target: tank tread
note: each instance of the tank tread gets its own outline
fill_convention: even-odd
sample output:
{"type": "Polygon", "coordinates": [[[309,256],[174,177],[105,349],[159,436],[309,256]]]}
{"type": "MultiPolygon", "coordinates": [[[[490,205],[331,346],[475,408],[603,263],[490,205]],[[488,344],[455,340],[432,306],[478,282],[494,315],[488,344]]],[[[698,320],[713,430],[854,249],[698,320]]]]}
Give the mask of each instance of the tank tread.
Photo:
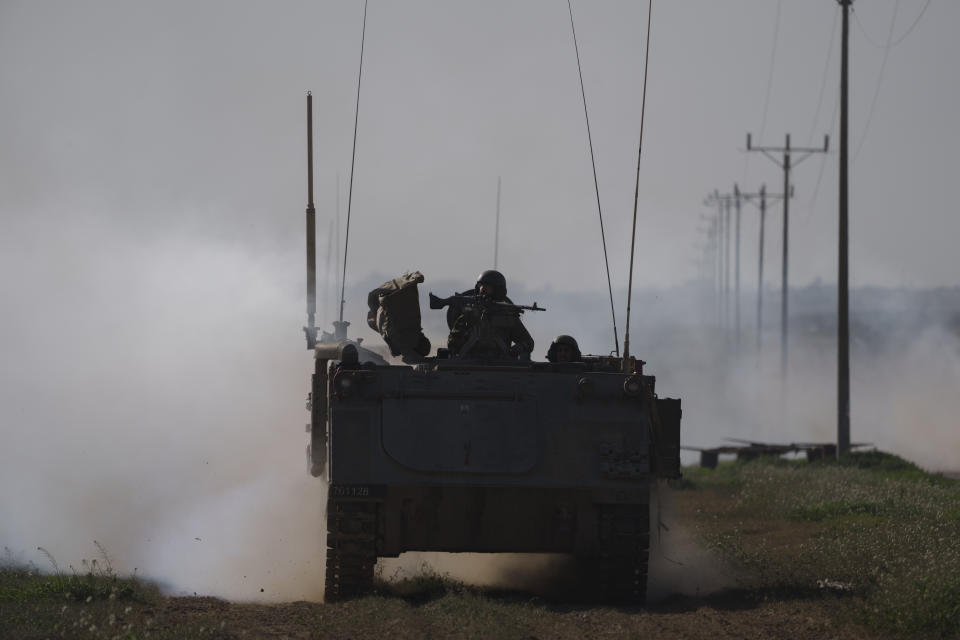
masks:
{"type": "Polygon", "coordinates": [[[597,594],[606,602],[640,605],[645,603],[649,547],[649,504],[619,505],[599,505],[599,553],[591,562],[595,575],[593,582],[597,589],[597,594]]]}
{"type": "Polygon", "coordinates": [[[372,591],[374,571],[377,558],[376,546],[377,534],[378,504],[374,502],[345,501],[331,496],[328,500],[327,515],[327,547],[325,601],[330,602],[364,595],[372,591]]]}

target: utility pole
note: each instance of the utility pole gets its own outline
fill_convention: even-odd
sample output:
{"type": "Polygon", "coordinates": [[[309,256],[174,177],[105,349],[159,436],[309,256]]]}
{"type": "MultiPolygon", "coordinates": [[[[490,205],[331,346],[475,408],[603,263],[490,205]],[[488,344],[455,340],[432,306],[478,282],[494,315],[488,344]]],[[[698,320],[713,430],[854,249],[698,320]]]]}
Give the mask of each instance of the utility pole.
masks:
{"type": "Polygon", "coordinates": [[[725,326],[729,326],[730,316],[730,273],[731,269],[730,256],[730,235],[731,237],[730,200],[725,198],[723,202],[724,228],[724,249],[724,301],[725,306],[724,315],[724,322],[725,326]]]}
{"type": "MultiPolygon", "coordinates": [[[[824,144],[822,148],[791,147],[790,140],[790,134],[786,134],[785,147],[753,147],[751,134],[747,133],[747,151],[760,151],[784,171],[784,181],[783,194],[790,194],[790,173],[792,168],[814,153],[827,153],[829,146],[829,136],[824,136],[824,144]],[[794,161],[792,157],[793,152],[803,154],[794,161]],[[782,160],[775,157],[771,153],[782,153],[782,160]]],[[[781,315],[781,379],[785,381],[787,372],[788,301],[788,258],[789,236],[789,198],[783,197],[783,237],[781,315]]]]}
{"type": "Polygon", "coordinates": [[[719,309],[720,329],[726,328],[729,308],[728,302],[729,284],[729,209],[728,202],[725,210],[727,195],[721,196],[716,188],[713,193],[708,195],[702,202],[707,206],[717,205],[717,247],[718,277],[717,281],[719,300],[719,309]]]}
{"type": "Polygon", "coordinates": [[[762,333],[763,323],[762,319],[763,309],[763,276],[765,233],[766,204],[768,199],[784,198],[783,194],[767,194],[765,183],[757,193],[740,193],[741,198],[758,206],[760,216],[758,254],[758,276],[756,325],[757,331],[757,348],[760,349],[762,344],[762,333]]]}
{"type": "Polygon", "coordinates": [[[760,254],[757,263],[757,351],[760,351],[760,346],[763,341],[763,241],[764,229],[767,219],[767,185],[763,184],[760,187],[760,240],[758,252],[760,254]]]}
{"type": "Polygon", "coordinates": [[[735,306],[735,337],[737,350],[739,351],[740,345],[740,335],[741,331],[740,314],[740,240],[741,206],[741,196],[738,185],[734,183],[734,193],[736,235],[735,252],[735,292],[734,296],[735,306]]]}
{"type": "Polygon", "coordinates": [[[719,327],[720,321],[719,292],[718,281],[719,283],[719,261],[717,249],[717,242],[718,222],[716,216],[711,217],[701,214],[701,219],[708,219],[709,223],[710,233],[709,238],[711,251],[709,256],[712,263],[713,271],[711,281],[711,289],[716,315],[717,326],[719,327]]]}
{"type": "MultiPolygon", "coordinates": [[[[728,311],[729,307],[728,292],[729,254],[726,248],[728,235],[729,217],[724,214],[723,205],[722,201],[718,200],[718,212],[721,222],[720,248],[721,254],[721,303],[722,319],[721,326],[725,331],[728,324],[728,311]]],[[[719,197],[718,193],[715,189],[715,196],[719,197]]]]}
{"type": "Polygon", "coordinates": [[[735,315],[736,343],[739,348],[740,318],[739,308],[740,304],[740,270],[739,266],[740,246],[740,207],[738,197],[739,188],[734,184],[734,192],[721,195],[717,189],[704,200],[704,204],[709,205],[716,204],[718,208],[719,231],[720,239],[721,268],[722,326],[728,326],[730,317],[731,239],[731,204],[735,204],[736,217],[734,222],[736,226],[735,253],[736,264],[734,268],[735,302],[735,315]]]}
{"type": "Polygon", "coordinates": [[[764,183],[760,189],[759,195],[760,201],[760,214],[758,260],[758,278],[757,301],[757,318],[756,322],[757,340],[757,346],[758,352],[761,348],[763,327],[762,320],[763,273],[764,245],[766,206],[766,187],[764,183]]]}
{"type": "Polygon", "coordinates": [[[849,310],[848,231],[848,114],[849,10],[853,0],[838,0],[842,8],[841,81],[839,184],[839,210],[838,311],[838,399],[837,458],[849,451],[850,445],[849,324],[849,310]]]}
{"type": "Polygon", "coordinates": [[[698,226],[698,232],[706,234],[706,243],[702,246],[703,256],[700,264],[701,278],[704,284],[704,294],[708,291],[715,311],[718,324],[720,320],[718,278],[719,274],[719,265],[716,255],[718,251],[718,219],[715,215],[711,217],[700,213],[700,219],[708,223],[706,227],[698,226]]]}
{"type": "Polygon", "coordinates": [[[714,256],[715,296],[718,328],[722,329],[723,324],[722,309],[722,257],[720,239],[722,231],[721,225],[722,221],[722,216],[718,213],[714,214],[712,227],[713,229],[714,256]]]}

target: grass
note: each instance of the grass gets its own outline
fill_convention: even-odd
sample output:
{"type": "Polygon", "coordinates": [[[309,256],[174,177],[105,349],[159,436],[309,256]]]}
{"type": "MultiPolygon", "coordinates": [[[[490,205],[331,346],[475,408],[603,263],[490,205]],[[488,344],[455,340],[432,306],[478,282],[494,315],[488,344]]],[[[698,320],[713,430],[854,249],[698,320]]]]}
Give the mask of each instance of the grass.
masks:
{"type": "Polygon", "coordinates": [[[113,569],[111,560],[102,545],[94,541],[101,558],[82,561],[80,571],[71,566],[69,573],[61,570],[52,554],[41,546],[37,548],[48,560],[53,569],[52,573],[44,574],[36,567],[29,564],[25,565],[15,562],[11,551],[5,547],[5,559],[0,562],[0,602],[11,602],[49,598],[62,598],[66,600],[89,602],[96,600],[117,600],[144,599],[149,590],[144,583],[132,576],[128,578],[120,578],[113,569]]]}
{"type": "Polygon", "coordinates": [[[841,461],[804,462],[772,458],[745,463],[721,464],[716,470],[686,469],[686,489],[710,492],[717,498],[712,507],[700,513],[698,532],[709,546],[745,568],[750,579],[765,588],[809,589],[813,584],[846,597],[837,611],[879,632],[949,636],[960,634],[960,483],[922,470],[899,457],[879,452],[852,453],[841,461]]]}
{"type": "Polygon", "coordinates": [[[51,637],[136,640],[143,638],[170,639],[192,637],[217,637],[217,629],[207,621],[206,627],[174,620],[163,620],[156,610],[165,600],[154,585],[135,576],[121,577],[113,569],[111,560],[105,549],[95,541],[99,558],[82,561],[79,569],[71,566],[65,571],[61,569],[52,553],[41,547],[37,550],[46,557],[51,569],[45,573],[33,564],[18,562],[8,547],[0,564],[0,637],[46,638],[51,637]]]}
{"type": "Polygon", "coordinates": [[[105,550],[96,544],[98,558],[63,571],[49,552],[47,570],[15,561],[10,551],[0,563],[0,638],[146,639],[295,637],[308,638],[453,638],[712,637],[721,628],[731,637],[960,637],[960,483],[928,473],[895,456],[872,452],[816,463],[778,459],[722,464],[714,470],[689,468],[669,492],[677,527],[695,530],[701,544],[724,557],[737,576],[737,584],[701,595],[671,595],[646,609],[597,606],[465,585],[427,567],[410,576],[395,575],[379,582],[375,595],[339,603],[243,604],[205,597],[167,597],[143,578],[117,575],[105,550]]]}

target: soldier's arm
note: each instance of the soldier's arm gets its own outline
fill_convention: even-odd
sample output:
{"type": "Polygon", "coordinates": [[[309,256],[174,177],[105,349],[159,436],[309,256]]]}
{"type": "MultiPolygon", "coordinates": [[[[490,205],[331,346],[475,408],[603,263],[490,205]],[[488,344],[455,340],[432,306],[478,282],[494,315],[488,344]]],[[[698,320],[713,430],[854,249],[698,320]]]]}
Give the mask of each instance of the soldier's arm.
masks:
{"type": "Polygon", "coordinates": [[[466,320],[462,314],[455,321],[448,338],[448,348],[454,353],[458,353],[460,349],[466,342],[469,334],[466,320]]]}
{"type": "Polygon", "coordinates": [[[527,352],[532,352],[534,348],[534,341],[532,337],[526,329],[521,320],[518,317],[511,334],[511,340],[517,347],[520,351],[527,352]]]}

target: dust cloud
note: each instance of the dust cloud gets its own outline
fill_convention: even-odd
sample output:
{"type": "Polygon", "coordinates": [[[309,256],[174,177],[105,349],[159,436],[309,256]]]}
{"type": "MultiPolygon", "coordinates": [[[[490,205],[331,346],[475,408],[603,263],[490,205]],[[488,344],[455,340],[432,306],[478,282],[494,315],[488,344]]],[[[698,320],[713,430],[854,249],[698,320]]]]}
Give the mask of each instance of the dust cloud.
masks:
{"type": "MultiPolygon", "coordinates": [[[[302,263],[298,246],[282,253],[256,252],[224,239],[170,232],[141,237],[133,231],[108,233],[97,216],[80,216],[54,234],[39,235],[46,222],[9,222],[0,249],[0,276],[5,304],[0,323],[3,357],[0,366],[0,542],[16,556],[48,569],[39,545],[50,551],[63,568],[97,556],[94,539],[108,550],[117,571],[154,578],[171,593],[212,594],[236,600],[322,599],[324,486],[306,472],[305,398],[312,361],[298,329],[303,324],[302,263]]],[[[658,379],[658,393],[684,400],[683,441],[711,447],[730,437],[786,441],[833,440],[835,401],[833,329],[797,321],[786,385],[780,384],[776,333],[767,334],[759,351],[746,321],[741,348],[711,323],[713,316],[689,290],[678,288],[641,294],[635,301],[634,350],[658,379]]],[[[947,311],[921,321],[894,319],[879,329],[869,322],[856,328],[853,355],[853,440],[869,442],[933,469],[959,469],[960,341],[947,311]]],[[[383,576],[415,574],[426,563],[431,569],[471,583],[541,591],[564,579],[564,561],[551,556],[422,554],[382,561],[383,576]]],[[[556,333],[574,333],[587,353],[609,352],[603,296],[511,287],[511,297],[520,302],[538,301],[552,311],[524,319],[537,341],[539,358],[556,333]]],[[[675,527],[651,554],[651,575],[660,574],[658,590],[700,594],[723,585],[723,572],[675,527]]],[[[347,299],[364,301],[364,292],[388,278],[378,275],[351,287],[347,299]]],[[[425,327],[433,339],[443,335],[443,314],[425,311],[425,327]]],[[[380,343],[355,316],[352,329],[376,348],[380,343]]],[[[461,290],[470,283],[429,282],[426,290],[461,290]]]]}
{"type": "Polygon", "coordinates": [[[735,585],[737,576],[733,569],[714,553],[702,547],[697,540],[694,533],[679,520],[669,493],[660,487],[655,487],[651,494],[651,520],[647,602],[657,602],[675,595],[701,597],[735,585]]]}
{"type": "MultiPolygon", "coordinates": [[[[734,443],[729,438],[775,442],[833,442],[836,438],[836,344],[832,289],[795,294],[786,378],[781,377],[777,295],[768,293],[767,325],[758,347],[755,324],[746,312],[755,310],[755,300],[745,300],[739,347],[730,317],[727,330],[718,327],[710,292],[691,286],[641,293],[635,301],[634,354],[647,361],[646,373],[656,375],[659,395],[683,398],[683,444],[705,447],[734,443]]],[[[960,470],[960,436],[956,416],[960,414],[960,335],[957,330],[960,305],[957,290],[902,292],[855,292],[852,319],[852,440],[897,454],[929,470],[960,470]]],[[[674,594],[701,596],[734,585],[735,577],[723,561],[699,547],[692,533],[681,526],[666,491],[655,492],[650,560],[650,599],[659,600],[674,594]]],[[[550,594],[574,572],[568,560],[554,556],[511,554],[487,556],[475,554],[406,554],[399,559],[382,561],[384,576],[408,577],[427,570],[469,583],[550,594]]],[[[603,295],[558,293],[549,290],[525,291],[518,287],[514,300],[537,300],[552,311],[524,319],[543,352],[554,334],[574,334],[586,352],[605,353],[610,349],[603,295]]],[[[685,452],[684,463],[696,464],[697,453],[685,452]]],[[[442,334],[441,328],[432,327],[431,340],[442,334]]]]}
{"type": "MultiPolygon", "coordinates": [[[[584,598],[581,570],[573,556],[564,554],[512,554],[432,553],[413,552],[403,554],[398,558],[381,559],[377,565],[382,579],[396,581],[423,575],[438,575],[470,585],[527,593],[558,601],[576,600],[584,598]]],[[[676,595],[701,597],[736,585],[737,573],[720,558],[700,545],[691,531],[685,528],[678,519],[668,491],[655,488],[651,494],[651,529],[649,561],[648,602],[654,603],[676,595]]]]}
{"type": "Polygon", "coordinates": [[[322,487],[306,473],[305,401],[311,360],[300,335],[302,301],[292,288],[300,279],[301,264],[268,255],[257,256],[223,241],[184,243],[183,238],[122,236],[98,227],[94,216],[42,237],[19,228],[20,244],[3,242],[0,265],[5,307],[0,321],[4,355],[0,369],[0,418],[3,432],[0,462],[0,544],[46,571],[52,568],[36,547],[49,549],[63,570],[99,556],[94,539],[107,550],[119,574],[136,573],[159,582],[169,593],[212,594],[239,600],[321,599],[323,578],[322,487]]]}

